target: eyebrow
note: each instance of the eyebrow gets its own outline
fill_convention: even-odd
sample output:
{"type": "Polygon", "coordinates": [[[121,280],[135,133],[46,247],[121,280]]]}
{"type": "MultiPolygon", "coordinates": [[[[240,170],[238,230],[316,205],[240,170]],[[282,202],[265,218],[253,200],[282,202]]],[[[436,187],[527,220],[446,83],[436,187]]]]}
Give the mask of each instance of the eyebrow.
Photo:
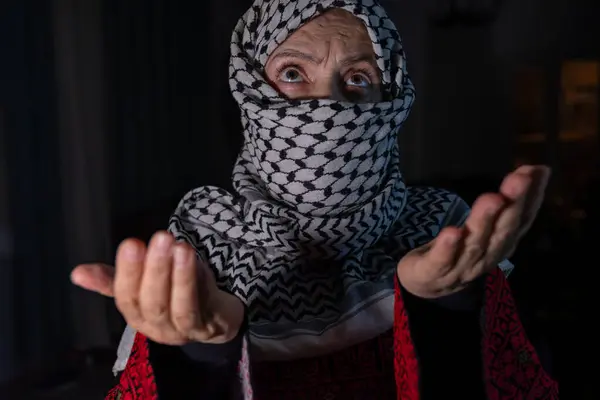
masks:
{"type": "MultiPolygon", "coordinates": [[[[291,49],[287,49],[279,52],[273,56],[274,59],[290,57],[300,59],[316,64],[322,63],[323,58],[319,58],[314,56],[310,54],[304,53],[300,51],[291,49]]],[[[357,54],[351,55],[345,58],[341,63],[342,65],[347,66],[355,63],[362,62],[367,62],[373,65],[374,59],[372,54],[362,53],[364,54],[357,54]]]]}
{"type": "Polygon", "coordinates": [[[341,63],[342,65],[346,66],[357,63],[362,62],[366,62],[372,65],[374,65],[373,64],[375,60],[372,53],[362,53],[364,54],[359,54],[351,55],[345,58],[341,63]]]}
{"type": "Polygon", "coordinates": [[[274,55],[274,59],[280,58],[284,58],[288,57],[301,59],[315,64],[318,64],[324,60],[322,58],[318,58],[312,55],[295,50],[290,49],[286,49],[281,51],[274,55]]]}

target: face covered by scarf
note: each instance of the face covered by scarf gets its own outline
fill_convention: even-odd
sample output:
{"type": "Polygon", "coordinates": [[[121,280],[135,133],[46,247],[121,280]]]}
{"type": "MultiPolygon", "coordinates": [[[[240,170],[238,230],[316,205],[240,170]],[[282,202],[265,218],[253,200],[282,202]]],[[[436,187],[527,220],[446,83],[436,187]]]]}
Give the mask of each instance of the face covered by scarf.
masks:
{"type": "Polygon", "coordinates": [[[171,220],[170,228],[177,238],[190,242],[214,270],[221,285],[244,301],[248,308],[250,342],[258,353],[268,359],[283,359],[329,352],[373,337],[391,328],[395,269],[401,255],[436,234],[453,200],[445,192],[408,193],[401,175],[397,133],[408,114],[414,98],[414,88],[406,72],[404,52],[395,26],[380,6],[372,0],[282,0],[262,1],[258,0],[239,21],[232,36],[230,68],[230,88],[241,110],[245,141],[233,172],[235,196],[215,187],[203,187],[186,194],[171,220]],[[287,100],[265,80],[264,68],[271,53],[302,25],[331,8],[344,9],[364,22],[371,40],[386,102],[357,104],[328,100],[287,100]],[[414,221],[414,207],[427,210],[423,218],[414,221]]]}
{"type": "Polygon", "coordinates": [[[189,192],[182,200],[170,221],[170,230],[178,240],[185,240],[196,248],[199,256],[211,266],[221,287],[235,294],[248,306],[248,342],[255,357],[266,359],[291,359],[328,353],[377,336],[392,327],[395,270],[399,259],[408,251],[431,240],[444,225],[463,223],[467,210],[456,196],[442,190],[406,188],[401,174],[397,134],[414,101],[414,89],[406,71],[404,52],[396,28],[383,9],[374,0],[257,0],[235,27],[231,42],[230,88],[241,110],[244,133],[244,144],[233,171],[234,195],[216,187],[202,187],[189,192]],[[287,100],[266,81],[264,71],[268,58],[278,46],[305,23],[332,8],[344,9],[363,22],[372,41],[385,101],[363,104],[321,99],[287,100]]]}

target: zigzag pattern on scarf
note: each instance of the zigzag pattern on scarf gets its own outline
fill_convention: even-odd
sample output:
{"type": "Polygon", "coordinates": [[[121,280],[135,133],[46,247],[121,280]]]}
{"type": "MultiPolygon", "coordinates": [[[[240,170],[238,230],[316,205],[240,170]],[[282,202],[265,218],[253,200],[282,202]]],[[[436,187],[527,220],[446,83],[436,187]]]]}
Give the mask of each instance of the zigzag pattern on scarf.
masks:
{"type": "Polygon", "coordinates": [[[196,248],[199,257],[212,268],[220,287],[233,293],[247,305],[250,335],[261,342],[262,349],[267,353],[274,351],[286,356],[312,345],[327,348],[375,335],[392,327],[390,305],[393,298],[393,278],[398,260],[407,252],[433,239],[461,200],[449,193],[434,189],[407,189],[400,170],[398,131],[407,117],[414,99],[414,88],[406,71],[404,50],[395,26],[377,2],[372,0],[257,0],[235,27],[232,37],[229,71],[231,93],[241,110],[244,143],[233,170],[233,193],[214,187],[203,187],[190,191],[182,200],[170,221],[170,229],[177,239],[186,241],[196,248]],[[283,97],[265,78],[265,63],[276,48],[305,23],[331,8],[343,9],[362,21],[373,46],[372,61],[380,71],[381,101],[376,103],[338,101],[329,99],[291,100],[283,97]]]}
{"type": "MultiPolygon", "coordinates": [[[[455,195],[443,190],[427,188],[409,188],[406,194],[408,200],[400,217],[392,227],[391,232],[366,250],[350,253],[341,261],[311,258],[313,261],[299,260],[280,251],[272,252],[254,242],[250,244],[242,238],[233,244],[213,229],[205,231],[199,230],[187,209],[199,210],[194,202],[198,197],[198,191],[204,194],[208,188],[202,188],[185,196],[177,212],[171,217],[170,230],[178,240],[185,240],[198,249],[200,257],[213,267],[219,285],[237,295],[248,304],[250,321],[259,324],[271,322],[299,322],[316,318],[333,320],[348,310],[343,310],[344,298],[354,291],[366,293],[393,288],[392,280],[397,262],[407,252],[430,241],[437,235],[450,210],[463,202],[455,195]]],[[[253,214],[245,218],[262,217],[258,224],[264,231],[273,232],[281,228],[280,221],[261,214],[253,214]]],[[[340,229],[339,236],[343,236],[343,227],[328,223],[328,219],[323,219],[320,226],[299,229],[304,232],[309,230],[317,235],[340,229]]],[[[208,197],[220,196],[220,204],[236,205],[237,211],[242,212],[241,203],[219,189],[215,189],[208,197]]],[[[214,223],[219,224],[224,222],[222,217],[214,223]]],[[[349,237],[356,239],[356,233],[352,232],[349,237]]],[[[323,240],[327,247],[331,246],[331,242],[323,240]]],[[[279,242],[281,250],[286,245],[279,242]]],[[[463,212],[467,207],[458,207],[463,212]]],[[[209,211],[200,209],[200,214],[209,211]]],[[[327,253],[324,249],[319,255],[327,253]]]]}

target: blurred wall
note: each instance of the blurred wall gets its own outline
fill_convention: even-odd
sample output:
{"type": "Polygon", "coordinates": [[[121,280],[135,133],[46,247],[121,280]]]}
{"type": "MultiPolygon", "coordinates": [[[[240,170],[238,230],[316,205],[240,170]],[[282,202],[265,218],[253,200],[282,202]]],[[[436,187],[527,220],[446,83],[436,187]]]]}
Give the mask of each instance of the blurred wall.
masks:
{"type": "MultiPolygon", "coordinates": [[[[405,44],[408,60],[408,69],[417,89],[417,101],[406,126],[401,132],[402,149],[406,175],[410,181],[430,181],[437,178],[462,179],[475,176],[500,177],[511,169],[514,152],[514,117],[512,99],[517,93],[512,79],[515,68],[528,63],[536,63],[552,73],[557,69],[561,59],[584,57],[600,58],[598,40],[600,29],[597,18],[600,13],[600,2],[592,0],[505,0],[496,21],[488,27],[462,27],[442,28],[431,25],[430,13],[445,1],[432,1],[413,2],[402,0],[383,0],[382,3],[396,22],[405,44]]],[[[556,129],[557,120],[549,115],[548,130],[556,129]]]]}
{"type": "Polygon", "coordinates": [[[6,130],[4,118],[4,111],[0,103],[0,383],[12,376],[10,372],[13,366],[14,354],[13,349],[14,337],[14,333],[12,329],[14,318],[12,305],[13,295],[13,289],[12,285],[13,277],[12,269],[13,261],[13,241],[9,218],[10,210],[9,205],[8,190],[9,186],[8,181],[6,154],[6,130]]]}
{"type": "MultiPolygon", "coordinates": [[[[112,262],[111,215],[109,187],[110,161],[107,156],[106,84],[101,0],[53,0],[53,46],[54,50],[57,113],[58,149],[60,156],[61,179],[59,183],[62,196],[65,251],[65,270],[84,262],[112,262]]],[[[111,346],[108,318],[109,310],[114,309],[113,302],[98,295],[70,285],[68,293],[70,297],[74,348],[83,349],[111,346]]]]}
{"type": "Polygon", "coordinates": [[[62,197],[60,191],[60,175],[56,111],[53,49],[51,28],[52,22],[51,2],[40,2],[32,0],[4,0],[0,7],[0,109],[2,113],[2,146],[3,186],[1,194],[3,198],[1,216],[8,219],[9,235],[12,239],[11,257],[1,263],[2,285],[11,285],[7,290],[1,290],[0,321],[0,350],[3,354],[0,372],[0,383],[18,374],[27,366],[47,362],[68,349],[72,341],[70,312],[68,270],[64,255],[65,247],[64,239],[62,197]]]}

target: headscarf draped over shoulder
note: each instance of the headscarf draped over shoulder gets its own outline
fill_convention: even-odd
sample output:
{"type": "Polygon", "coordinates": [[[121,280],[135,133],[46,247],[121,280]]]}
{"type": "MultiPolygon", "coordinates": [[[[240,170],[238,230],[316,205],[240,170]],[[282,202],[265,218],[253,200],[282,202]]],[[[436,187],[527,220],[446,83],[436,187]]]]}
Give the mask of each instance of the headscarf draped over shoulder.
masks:
{"type": "Polygon", "coordinates": [[[335,351],[377,336],[392,328],[395,271],[398,261],[407,252],[432,240],[445,225],[462,225],[469,209],[460,198],[446,191],[429,188],[407,188],[401,175],[398,133],[414,102],[415,90],[407,73],[405,55],[398,32],[382,7],[373,0],[257,0],[238,22],[232,36],[229,72],[231,92],[240,109],[244,132],[244,143],[233,171],[234,193],[208,186],[196,188],[185,195],[171,219],[169,229],[177,239],[189,242],[213,270],[221,287],[239,297],[247,305],[249,329],[245,345],[252,349],[253,357],[279,360],[314,356],[335,351]],[[265,80],[264,69],[270,54],[294,32],[308,21],[332,8],[347,10],[363,22],[372,41],[376,62],[381,74],[385,102],[358,104],[325,99],[287,100],[265,80]]]}

